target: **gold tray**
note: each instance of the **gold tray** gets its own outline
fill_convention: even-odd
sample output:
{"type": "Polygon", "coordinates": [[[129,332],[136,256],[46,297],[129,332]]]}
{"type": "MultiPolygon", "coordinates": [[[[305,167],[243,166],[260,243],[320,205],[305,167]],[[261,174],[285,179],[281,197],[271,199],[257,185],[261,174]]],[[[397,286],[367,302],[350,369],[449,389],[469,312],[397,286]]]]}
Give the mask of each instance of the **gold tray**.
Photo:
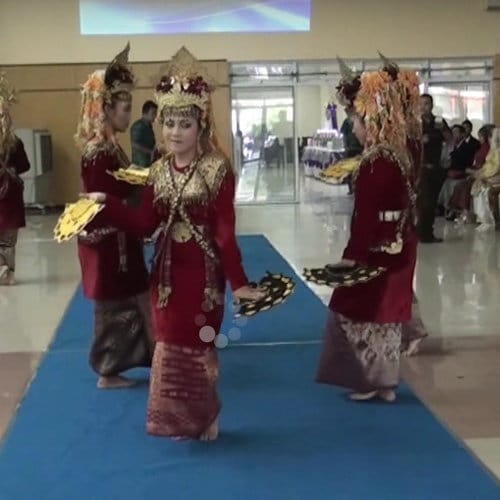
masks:
{"type": "Polygon", "coordinates": [[[126,182],[132,185],[138,185],[143,186],[147,184],[149,173],[149,169],[145,169],[137,167],[132,166],[125,169],[123,168],[108,173],[113,176],[117,180],[126,182]]]}
{"type": "Polygon", "coordinates": [[[104,205],[88,199],[80,199],[79,201],[67,205],[63,213],[59,218],[54,230],[54,238],[59,243],[67,241],[76,236],[95,218],[97,214],[103,210],[104,205]]]}

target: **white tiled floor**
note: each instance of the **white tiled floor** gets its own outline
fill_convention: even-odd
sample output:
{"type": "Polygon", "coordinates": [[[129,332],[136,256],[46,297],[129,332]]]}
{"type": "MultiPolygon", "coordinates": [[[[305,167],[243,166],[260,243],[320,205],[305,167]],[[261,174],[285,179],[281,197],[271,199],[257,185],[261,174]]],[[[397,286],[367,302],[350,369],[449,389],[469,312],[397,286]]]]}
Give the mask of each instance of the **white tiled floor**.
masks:
{"type": "Polygon", "coordinates": [[[500,478],[500,438],[481,438],[479,439],[470,439],[465,441],[468,446],[477,456],[483,463],[487,464],[488,469],[497,477],[500,478]]]}
{"type": "Polygon", "coordinates": [[[17,249],[17,276],[18,286],[0,288],[0,316],[2,325],[0,339],[0,352],[33,352],[45,350],[53,336],[62,315],[78,284],[80,277],[75,245],[71,244],[59,245],[52,240],[52,232],[55,222],[55,217],[28,217],[28,227],[20,232],[20,239],[17,249]]]}

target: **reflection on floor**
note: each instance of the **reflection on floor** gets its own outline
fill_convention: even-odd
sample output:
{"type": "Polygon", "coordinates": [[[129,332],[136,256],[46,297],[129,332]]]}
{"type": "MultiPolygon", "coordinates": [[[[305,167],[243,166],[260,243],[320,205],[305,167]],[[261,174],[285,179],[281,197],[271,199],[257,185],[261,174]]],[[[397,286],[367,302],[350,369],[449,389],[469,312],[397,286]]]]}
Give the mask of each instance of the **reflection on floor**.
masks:
{"type": "MultiPolygon", "coordinates": [[[[500,233],[476,234],[473,227],[459,228],[443,224],[444,244],[420,247],[416,284],[422,315],[431,335],[430,348],[440,347],[441,352],[425,353],[404,364],[404,375],[420,396],[449,428],[467,443],[490,468],[500,475],[500,400],[497,395],[500,384],[500,324],[498,310],[500,301],[499,256],[500,233]]],[[[21,232],[18,250],[18,286],[0,289],[0,436],[4,432],[40,357],[49,344],[56,327],[79,281],[79,268],[74,244],[58,245],[52,241],[53,216],[29,218],[29,227],[21,232]]],[[[238,208],[238,230],[242,233],[264,233],[298,272],[304,267],[336,261],[347,241],[352,200],[343,187],[332,187],[310,178],[302,181],[302,204],[246,207],[238,208]]],[[[280,184],[287,175],[282,171],[249,165],[240,184],[240,200],[243,192],[254,200],[286,198],[292,192],[293,180],[285,181],[285,189],[280,184]],[[250,192],[249,175],[259,176],[259,188],[250,192]]],[[[327,302],[330,292],[327,288],[315,287],[315,291],[327,302]]]]}
{"type": "Polygon", "coordinates": [[[295,198],[295,176],[294,167],[291,163],[283,167],[279,167],[274,164],[271,166],[265,166],[265,163],[257,161],[245,162],[240,173],[236,198],[238,202],[243,203],[274,203],[293,202],[295,198]]]}

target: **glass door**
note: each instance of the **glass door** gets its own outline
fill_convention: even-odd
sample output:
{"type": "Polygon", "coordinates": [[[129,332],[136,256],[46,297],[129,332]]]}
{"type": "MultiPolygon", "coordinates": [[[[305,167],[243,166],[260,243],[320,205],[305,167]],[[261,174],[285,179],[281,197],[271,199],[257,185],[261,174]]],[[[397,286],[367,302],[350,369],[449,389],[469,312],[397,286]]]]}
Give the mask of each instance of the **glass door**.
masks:
{"type": "Polygon", "coordinates": [[[236,201],[240,203],[286,203],[295,202],[297,198],[296,181],[294,96],[293,87],[281,88],[273,87],[269,88],[233,88],[232,111],[233,153],[235,167],[238,173],[238,184],[236,201]]]}
{"type": "Polygon", "coordinates": [[[490,122],[490,85],[486,82],[429,82],[429,93],[434,97],[434,111],[436,115],[444,117],[450,124],[460,123],[468,118],[472,123],[476,132],[483,125],[490,122]]]}

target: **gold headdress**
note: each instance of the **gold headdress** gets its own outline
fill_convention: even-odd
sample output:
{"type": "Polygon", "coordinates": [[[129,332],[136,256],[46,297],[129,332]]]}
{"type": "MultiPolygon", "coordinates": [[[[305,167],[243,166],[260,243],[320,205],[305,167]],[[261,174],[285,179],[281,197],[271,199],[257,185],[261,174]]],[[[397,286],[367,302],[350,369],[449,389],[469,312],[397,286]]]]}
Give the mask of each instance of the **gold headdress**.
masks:
{"type": "Polygon", "coordinates": [[[379,51],[378,53],[383,63],[383,70],[388,74],[396,86],[401,100],[401,104],[406,124],[407,136],[412,139],[420,140],[422,135],[420,104],[420,79],[416,71],[400,69],[397,64],[386,57],[379,51]]]}
{"type": "Polygon", "coordinates": [[[199,61],[183,46],[174,56],[167,68],[167,73],[160,80],[156,87],[155,97],[159,107],[160,115],[163,115],[165,110],[183,110],[188,111],[194,107],[198,108],[201,113],[202,122],[207,118],[210,106],[210,95],[212,88],[199,61]]]}
{"type": "Polygon", "coordinates": [[[159,119],[162,123],[167,115],[179,115],[195,117],[199,122],[202,132],[200,139],[200,146],[203,152],[222,150],[215,139],[213,114],[211,100],[211,96],[214,86],[210,81],[202,64],[183,46],[174,56],[168,65],[166,73],[156,85],[155,98],[159,108],[159,119]]]}
{"type": "Polygon", "coordinates": [[[0,73],[0,155],[8,153],[13,145],[14,145],[16,140],[12,128],[10,114],[10,108],[12,104],[16,102],[15,91],[8,81],[4,73],[0,73]]]}
{"type": "Polygon", "coordinates": [[[75,140],[85,156],[93,156],[102,146],[115,140],[114,135],[106,125],[104,106],[111,103],[115,100],[131,101],[131,92],[134,86],[134,76],[128,64],[128,58],[131,44],[127,44],[125,48],[118,54],[104,70],[97,70],[92,73],[82,87],[82,95],[79,121],[75,140]]]}
{"type": "Polygon", "coordinates": [[[337,56],[337,59],[341,75],[341,79],[336,87],[336,93],[337,101],[343,106],[348,107],[352,106],[357,93],[359,90],[361,85],[360,74],[352,70],[343,59],[337,56]]]}

